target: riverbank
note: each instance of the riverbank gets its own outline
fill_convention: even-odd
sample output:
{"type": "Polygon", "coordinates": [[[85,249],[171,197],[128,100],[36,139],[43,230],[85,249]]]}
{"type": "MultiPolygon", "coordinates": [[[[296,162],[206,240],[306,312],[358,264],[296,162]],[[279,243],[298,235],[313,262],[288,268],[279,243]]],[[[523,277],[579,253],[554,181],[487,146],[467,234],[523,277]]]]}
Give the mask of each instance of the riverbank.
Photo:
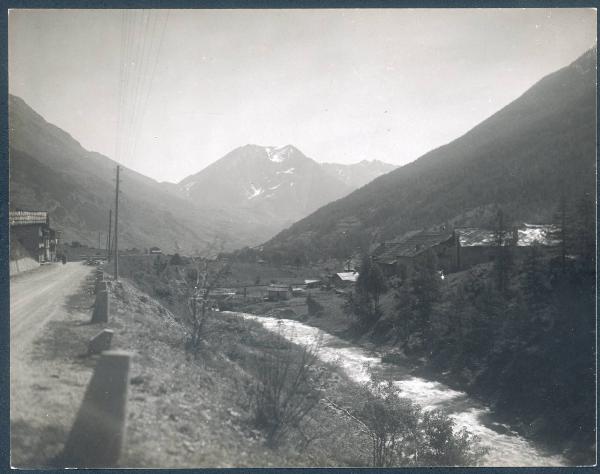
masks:
{"type": "MultiPolygon", "coordinates": [[[[423,355],[407,355],[391,341],[382,342],[380,337],[375,336],[371,333],[361,333],[352,327],[353,321],[342,310],[343,297],[332,292],[318,291],[311,291],[311,297],[324,309],[321,315],[309,315],[306,302],[303,298],[293,298],[287,301],[254,303],[243,307],[243,310],[255,314],[292,319],[334,335],[365,350],[378,354],[384,362],[395,363],[412,376],[440,382],[455,391],[465,392],[476,401],[491,408],[493,415],[493,422],[489,421],[489,415],[484,416],[488,426],[500,433],[519,435],[528,438],[538,446],[541,452],[552,453],[561,452],[571,464],[581,464],[581,458],[589,462],[590,451],[585,448],[570,446],[565,446],[551,439],[551,434],[547,437],[538,435],[533,437],[528,423],[510,416],[506,412],[496,408],[496,399],[477,387],[473,387],[474,376],[457,379],[454,373],[438,369],[423,355]]],[[[389,306],[394,302],[384,299],[381,305],[389,306]]]]}

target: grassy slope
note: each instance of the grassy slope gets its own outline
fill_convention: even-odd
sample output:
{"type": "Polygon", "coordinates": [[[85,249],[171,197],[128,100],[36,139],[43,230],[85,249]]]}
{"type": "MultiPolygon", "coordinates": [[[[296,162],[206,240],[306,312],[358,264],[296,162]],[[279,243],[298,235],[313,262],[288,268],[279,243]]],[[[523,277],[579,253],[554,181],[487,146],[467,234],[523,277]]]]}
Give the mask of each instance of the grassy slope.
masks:
{"type": "MultiPolygon", "coordinates": [[[[300,449],[300,439],[293,436],[275,450],[265,445],[262,433],[253,427],[247,388],[254,383],[253,354],[274,340],[260,325],[222,314],[210,321],[208,343],[198,358],[191,357],[184,350],[185,328],[161,305],[125,280],[117,285],[111,284],[113,296],[109,327],[115,331],[113,347],[133,352],[128,410],[127,441],[121,460],[121,466],[155,467],[329,466],[342,465],[363,465],[368,458],[367,440],[353,424],[330,408],[319,404],[314,422],[308,430],[308,435],[317,437],[305,450],[300,449]]],[[[89,308],[93,301],[91,277],[75,299],[69,303],[68,312],[49,323],[34,352],[35,382],[29,394],[16,401],[12,422],[12,460],[14,465],[34,467],[47,466],[62,447],[96,361],[95,357],[83,357],[88,339],[102,328],[86,324],[90,317],[89,308]]],[[[355,387],[341,374],[327,366],[330,375],[327,395],[344,407],[356,402],[355,387]]]]}

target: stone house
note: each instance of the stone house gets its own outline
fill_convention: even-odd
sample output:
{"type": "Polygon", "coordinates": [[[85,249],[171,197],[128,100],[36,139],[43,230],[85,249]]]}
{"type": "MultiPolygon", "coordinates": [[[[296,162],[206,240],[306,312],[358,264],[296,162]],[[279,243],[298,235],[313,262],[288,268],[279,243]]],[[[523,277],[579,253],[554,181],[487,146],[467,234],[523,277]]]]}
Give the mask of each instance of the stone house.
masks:
{"type": "Polygon", "coordinates": [[[274,285],[270,285],[267,289],[267,297],[269,301],[275,301],[288,300],[291,295],[291,289],[287,286],[274,285]]]}
{"type": "Polygon", "coordinates": [[[403,238],[382,243],[374,252],[373,256],[374,260],[380,267],[386,276],[398,275],[405,278],[409,275],[414,264],[424,262],[429,252],[435,253],[438,263],[438,268],[447,273],[454,271],[456,267],[455,234],[447,231],[438,232],[416,231],[403,238]]]}
{"type": "MultiPolygon", "coordinates": [[[[498,236],[494,230],[475,228],[456,228],[454,232],[456,237],[456,270],[463,270],[478,264],[494,261],[498,244],[498,236]]],[[[517,260],[524,259],[534,245],[543,253],[552,253],[560,243],[555,237],[558,231],[558,226],[551,224],[536,225],[524,224],[506,232],[502,245],[510,247],[511,255],[517,260]]]]}

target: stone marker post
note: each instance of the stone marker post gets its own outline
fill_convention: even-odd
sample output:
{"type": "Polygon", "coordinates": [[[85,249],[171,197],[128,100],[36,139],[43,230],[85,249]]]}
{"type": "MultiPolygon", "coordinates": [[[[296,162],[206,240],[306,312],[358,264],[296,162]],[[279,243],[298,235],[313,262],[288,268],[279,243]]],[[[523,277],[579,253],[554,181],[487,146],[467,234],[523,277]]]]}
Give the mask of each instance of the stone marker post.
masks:
{"type": "Polygon", "coordinates": [[[95,284],[95,294],[97,294],[102,291],[108,291],[107,282],[103,280],[97,280],[95,284]]]}
{"type": "Polygon", "coordinates": [[[63,451],[58,463],[63,467],[97,468],[104,467],[116,467],[124,440],[125,427],[127,411],[127,401],[130,361],[131,356],[128,352],[116,351],[110,351],[102,354],[97,364],[63,451]]]}
{"type": "Polygon", "coordinates": [[[110,297],[108,291],[104,290],[97,293],[92,317],[91,323],[104,323],[108,322],[109,311],[110,303],[110,297]]]}
{"type": "Polygon", "coordinates": [[[88,345],[88,355],[97,354],[109,350],[114,332],[114,330],[104,329],[89,340],[88,345]]]}

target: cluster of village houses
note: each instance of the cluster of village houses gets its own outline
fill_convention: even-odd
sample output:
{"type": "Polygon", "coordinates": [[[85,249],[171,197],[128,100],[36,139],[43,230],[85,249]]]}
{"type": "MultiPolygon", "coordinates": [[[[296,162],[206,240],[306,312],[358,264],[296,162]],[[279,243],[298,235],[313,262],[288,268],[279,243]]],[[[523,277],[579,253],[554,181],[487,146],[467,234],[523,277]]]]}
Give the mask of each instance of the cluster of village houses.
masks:
{"type": "MultiPolygon", "coordinates": [[[[443,227],[436,231],[417,231],[409,233],[401,238],[381,243],[372,254],[373,259],[380,267],[386,276],[407,277],[416,263],[425,261],[428,254],[434,254],[441,274],[445,274],[463,270],[478,264],[492,261],[496,255],[498,244],[498,234],[492,230],[477,228],[455,228],[449,232],[443,227]]],[[[48,211],[11,211],[9,215],[11,274],[19,272],[19,263],[23,266],[28,262],[38,265],[42,263],[56,261],[61,238],[61,232],[51,228],[48,211]]],[[[339,291],[346,291],[356,283],[359,275],[356,268],[357,259],[347,269],[319,279],[309,279],[290,285],[272,284],[266,288],[266,297],[270,300],[282,300],[305,294],[306,290],[323,287],[334,288],[339,291]]],[[[558,229],[555,225],[536,225],[524,224],[504,234],[502,245],[510,245],[512,254],[516,259],[523,258],[532,246],[536,246],[541,252],[550,251],[560,243],[557,239],[558,229]]],[[[222,299],[230,297],[237,292],[223,288],[216,290],[213,294],[214,299],[222,299]]],[[[161,254],[160,248],[154,247],[148,250],[149,254],[161,254]]]]}
{"type": "MultiPolygon", "coordinates": [[[[493,230],[470,227],[463,227],[447,231],[443,228],[437,231],[417,231],[409,233],[401,238],[381,243],[371,255],[387,277],[396,276],[406,278],[417,263],[423,263],[429,254],[435,255],[439,272],[442,277],[446,274],[464,270],[478,264],[494,261],[499,243],[499,234],[493,230]]],[[[516,261],[525,258],[533,245],[541,252],[555,252],[555,247],[561,243],[557,238],[559,228],[554,225],[538,225],[524,224],[501,235],[502,245],[511,247],[511,254],[516,261]]],[[[342,292],[350,288],[356,283],[359,273],[355,269],[336,273],[323,280],[307,280],[296,288],[279,285],[271,285],[268,289],[268,300],[287,299],[305,288],[315,287],[326,285],[342,292]]]]}
{"type": "Polygon", "coordinates": [[[492,230],[470,227],[456,228],[451,231],[427,231],[414,232],[403,238],[382,243],[374,252],[373,256],[386,275],[406,276],[417,261],[421,263],[429,252],[436,255],[438,268],[445,274],[467,269],[475,265],[491,261],[496,257],[500,237],[502,246],[510,246],[512,256],[518,260],[524,258],[532,246],[536,246],[541,252],[550,252],[561,242],[557,239],[558,227],[554,225],[536,225],[524,224],[520,227],[515,227],[499,236],[497,232],[492,230]]]}

